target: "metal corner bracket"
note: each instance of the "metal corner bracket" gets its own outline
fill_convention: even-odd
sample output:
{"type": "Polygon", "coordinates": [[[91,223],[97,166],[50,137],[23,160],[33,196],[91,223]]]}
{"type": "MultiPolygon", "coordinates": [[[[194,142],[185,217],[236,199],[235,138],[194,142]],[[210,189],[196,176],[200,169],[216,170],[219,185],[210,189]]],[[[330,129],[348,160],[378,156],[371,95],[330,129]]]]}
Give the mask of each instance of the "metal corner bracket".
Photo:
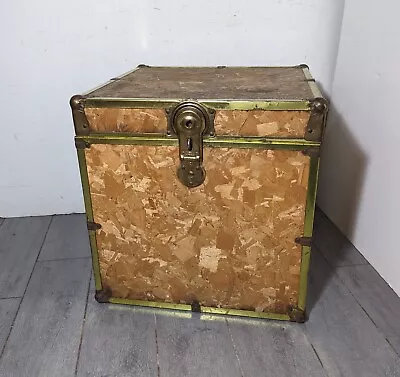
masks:
{"type": "Polygon", "coordinates": [[[100,303],[108,303],[111,297],[112,297],[112,293],[111,289],[107,288],[103,288],[105,289],[97,290],[96,289],[95,297],[96,301],[100,303]]]}
{"type": "Polygon", "coordinates": [[[305,311],[295,306],[290,305],[288,308],[288,314],[290,321],[300,323],[302,323],[306,322],[306,315],[305,311]]]}
{"type": "Polygon", "coordinates": [[[319,141],[322,139],[323,131],[325,125],[327,112],[328,112],[328,102],[325,98],[319,97],[314,99],[310,100],[310,116],[309,121],[306,128],[305,140],[312,141],[319,141]]]}
{"type": "Polygon", "coordinates": [[[70,100],[70,104],[72,111],[73,118],[76,135],[89,135],[89,124],[86,115],[84,111],[84,106],[86,99],[83,95],[73,95],[70,100]]]}

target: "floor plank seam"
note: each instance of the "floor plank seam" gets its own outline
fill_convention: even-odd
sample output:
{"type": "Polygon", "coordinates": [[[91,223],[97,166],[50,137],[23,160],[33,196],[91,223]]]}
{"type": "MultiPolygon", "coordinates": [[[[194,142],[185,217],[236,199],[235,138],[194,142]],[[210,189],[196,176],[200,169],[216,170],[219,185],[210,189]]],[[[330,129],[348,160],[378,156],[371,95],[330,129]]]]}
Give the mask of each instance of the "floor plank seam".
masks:
{"type": "Polygon", "coordinates": [[[18,314],[24,297],[34,272],[36,264],[39,258],[42,249],[44,244],[54,216],[51,216],[48,226],[45,233],[41,244],[34,264],[33,265],[32,270],[21,298],[17,309],[11,324],[10,329],[8,333],[3,346],[1,350],[0,351],[0,363],[1,363],[4,353],[5,350],[7,345],[18,314]]]}
{"type": "Polygon", "coordinates": [[[78,349],[74,375],[77,376],[78,371],[78,367],[80,359],[80,355],[83,341],[85,325],[86,324],[87,314],[88,303],[91,285],[92,276],[92,272],[90,268],[90,272],[88,286],[84,311],[84,314],[82,322],[80,338],[78,349]]]}
{"type": "Polygon", "coordinates": [[[318,360],[321,365],[322,368],[327,376],[329,375],[328,372],[325,367],[324,364],[319,356],[319,355],[313,344],[309,341],[308,337],[306,336],[307,339],[310,344],[312,349],[317,357],[318,360]]]}
{"type": "Polygon", "coordinates": [[[0,297],[0,300],[17,299],[22,299],[22,296],[12,296],[8,297],[0,297]]]}
{"type": "Polygon", "coordinates": [[[157,372],[157,376],[160,377],[160,371],[159,354],[158,340],[157,327],[157,318],[155,313],[154,312],[155,330],[155,338],[156,350],[156,354],[157,372]]]}
{"type": "Polygon", "coordinates": [[[240,372],[242,377],[244,377],[244,374],[241,363],[239,356],[237,352],[236,346],[234,341],[231,329],[229,323],[227,319],[225,319],[225,322],[227,326],[229,332],[233,347],[234,353],[238,362],[240,372]]]}
{"type": "Polygon", "coordinates": [[[400,353],[398,353],[396,349],[391,343],[388,338],[385,338],[387,343],[388,343],[390,347],[399,358],[400,358],[400,353]]]}
{"type": "Polygon", "coordinates": [[[38,260],[37,263],[47,262],[60,261],[70,260],[83,259],[91,259],[91,257],[90,256],[87,256],[83,257],[76,257],[60,258],[48,259],[42,260],[38,260]]]}

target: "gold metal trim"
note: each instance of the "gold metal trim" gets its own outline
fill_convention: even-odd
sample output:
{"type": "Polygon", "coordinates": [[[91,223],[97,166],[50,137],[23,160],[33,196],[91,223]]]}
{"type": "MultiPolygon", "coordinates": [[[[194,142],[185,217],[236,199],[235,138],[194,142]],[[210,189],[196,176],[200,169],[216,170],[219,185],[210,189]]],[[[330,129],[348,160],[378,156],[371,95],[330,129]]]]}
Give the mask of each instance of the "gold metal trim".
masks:
{"type": "MultiPolygon", "coordinates": [[[[300,150],[309,147],[319,147],[320,143],[307,141],[300,139],[279,139],[216,137],[203,140],[207,147],[223,147],[250,148],[258,147],[271,149],[278,148],[300,150]]],[[[178,145],[178,140],[166,136],[142,135],[128,136],[99,134],[95,136],[77,136],[76,140],[83,140],[90,144],[117,144],[178,145]]],[[[312,233],[316,196],[319,161],[318,155],[311,155],[310,160],[310,168],[304,226],[304,237],[311,237],[312,233]]],[[[279,320],[290,320],[289,314],[263,313],[242,310],[207,307],[201,307],[201,313],[218,314],[258,318],[265,318],[279,320]]],[[[85,154],[85,149],[77,149],[86,212],[88,221],[93,221],[93,216],[85,154]]],[[[311,248],[303,245],[301,264],[298,303],[298,308],[304,311],[307,291],[307,282],[311,248]]],[[[191,305],[115,298],[110,298],[110,303],[158,308],[173,309],[188,311],[192,310],[191,305]]],[[[102,289],[97,245],[95,231],[89,231],[96,290],[102,289]]]]}
{"type": "MultiPolygon", "coordinates": [[[[203,141],[205,147],[218,148],[216,147],[225,148],[231,147],[240,148],[261,148],[278,149],[305,150],[309,148],[319,148],[320,142],[309,141],[302,139],[274,138],[244,137],[218,136],[216,137],[205,137],[203,141]]],[[[160,134],[128,134],[124,135],[118,134],[93,134],[88,136],[76,136],[75,140],[82,140],[88,144],[110,144],[133,145],[155,145],[178,146],[178,139],[168,136],[160,134]]]]}
{"type": "MultiPolygon", "coordinates": [[[[310,157],[310,163],[308,185],[307,197],[305,215],[303,237],[312,237],[317,189],[317,185],[319,168],[319,157],[315,155],[310,157]]],[[[297,308],[301,310],[305,311],[306,302],[308,279],[308,275],[311,251],[311,246],[302,246],[302,250],[300,271],[299,292],[297,308]]]]}
{"type": "MultiPolygon", "coordinates": [[[[81,179],[83,194],[86,216],[88,222],[93,222],[93,215],[91,199],[89,181],[87,170],[86,160],[85,153],[85,149],[77,149],[78,161],[81,179]]],[[[97,245],[96,236],[95,231],[88,231],[91,250],[93,270],[95,282],[95,286],[96,290],[101,290],[102,288],[97,245]]]]}
{"type": "MultiPolygon", "coordinates": [[[[284,314],[257,312],[244,310],[230,309],[209,307],[201,306],[201,313],[224,315],[237,316],[257,318],[265,318],[279,320],[290,320],[289,315],[284,314]]],[[[108,303],[127,305],[132,305],[146,307],[169,309],[187,311],[192,311],[191,305],[183,304],[179,304],[160,302],[153,301],[135,300],[119,298],[111,297],[108,302],[108,303]]]]}
{"type": "Polygon", "coordinates": [[[303,64],[302,68],[306,81],[308,81],[309,86],[314,98],[319,98],[323,97],[323,96],[316,83],[315,80],[311,74],[311,73],[308,66],[304,65],[303,64]]]}
{"type": "MultiPolygon", "coordinates": [[[[286,101],[269,99],[263,100],[235,100],[227,99],[223,100],[207,99],[197,99],[196,102],[211,109],[218,110],[241,110],[245,111],[250,110],[272,110],[276,111],[283,110],[288,110],[305,111],[310,110],[310,103],[308,100],[286,101]]],[[[174,99],[170,98],[164,99],[142,98],[123,98],[101,97],[93,97],[85,99],[85,108],[89,107],[100,108],[104,107],[111,108],[161,108],[163,109],[175,106],[185,99],[174,99]]]]}

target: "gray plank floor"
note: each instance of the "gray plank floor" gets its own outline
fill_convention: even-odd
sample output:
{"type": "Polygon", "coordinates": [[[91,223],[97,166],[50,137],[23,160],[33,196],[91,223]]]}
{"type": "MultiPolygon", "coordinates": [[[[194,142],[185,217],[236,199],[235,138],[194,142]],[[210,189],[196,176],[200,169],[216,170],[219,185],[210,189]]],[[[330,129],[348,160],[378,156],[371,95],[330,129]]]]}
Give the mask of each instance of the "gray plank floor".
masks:
{"type": "Polygon", "coordinates": [[[400,299],[354,247],[346,239],[322,212],[318,211],[316,218],[316,231],[313,248],[308,301],[309,319],[306,324],[300,324],[209,315],[103,304],[94,301],[94,290],[90,267],[89,248],[83,215],[73,215],[21,218],[0,220],[0,377],[71,376],[117,377],[134,376],[239,376],[243,377],[258,376],[400,376],[400,299]]]}

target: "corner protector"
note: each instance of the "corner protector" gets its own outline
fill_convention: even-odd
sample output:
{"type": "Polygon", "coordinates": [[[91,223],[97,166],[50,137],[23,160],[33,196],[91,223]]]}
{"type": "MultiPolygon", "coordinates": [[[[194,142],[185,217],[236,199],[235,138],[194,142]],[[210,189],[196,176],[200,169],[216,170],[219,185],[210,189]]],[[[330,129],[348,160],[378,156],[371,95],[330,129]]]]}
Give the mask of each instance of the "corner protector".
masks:
{"type": "Polygon", "coordinates": [[[136,67],[139,68],[151,68],[151,66],[149,65],[144,64],[140,64],[136,67]]]}
{"type": "Polygon", "coordinates": [[[89,126],[86,115],[84,111],[84,107],[86,99],[86,97],[79,95],[75,95],[71,97],[70,101],[75,129],[76,135],[89,135],[89,126]]]}
{"type": "Polygon", "coordinates": [[[109,302],[110,298],[112,297],[112,293],[111,289],[107,288],[105,288],[101,290],[96,290],[95,297],[96,301],[99,303],[105,303],[109,302]]]}
{"type": "Polygon", "coordinates": [[[310,106],[310,117],[306,129],[305,140],[310,141],[319,141],[322,139],[323,131],[325,125],[327,112],[328,112],[328,102],[325,98],[321,97],[317,97],[309,100],[310,106]]]}
{"type": "Polygon", "coordinates": [[[305,69],[309,69],[309,66],[308,65],[303,63],[303,64],[298,65],[299,68],[305,69]]]}
{"type": "Polygon", "coordinates": [[[306,315],[305,310],[301,309],[298,307],[291,305],[288,308],[288,312],[289,320],[292,322],[302,323],[306,322],[307,318],[306,315]]]}

